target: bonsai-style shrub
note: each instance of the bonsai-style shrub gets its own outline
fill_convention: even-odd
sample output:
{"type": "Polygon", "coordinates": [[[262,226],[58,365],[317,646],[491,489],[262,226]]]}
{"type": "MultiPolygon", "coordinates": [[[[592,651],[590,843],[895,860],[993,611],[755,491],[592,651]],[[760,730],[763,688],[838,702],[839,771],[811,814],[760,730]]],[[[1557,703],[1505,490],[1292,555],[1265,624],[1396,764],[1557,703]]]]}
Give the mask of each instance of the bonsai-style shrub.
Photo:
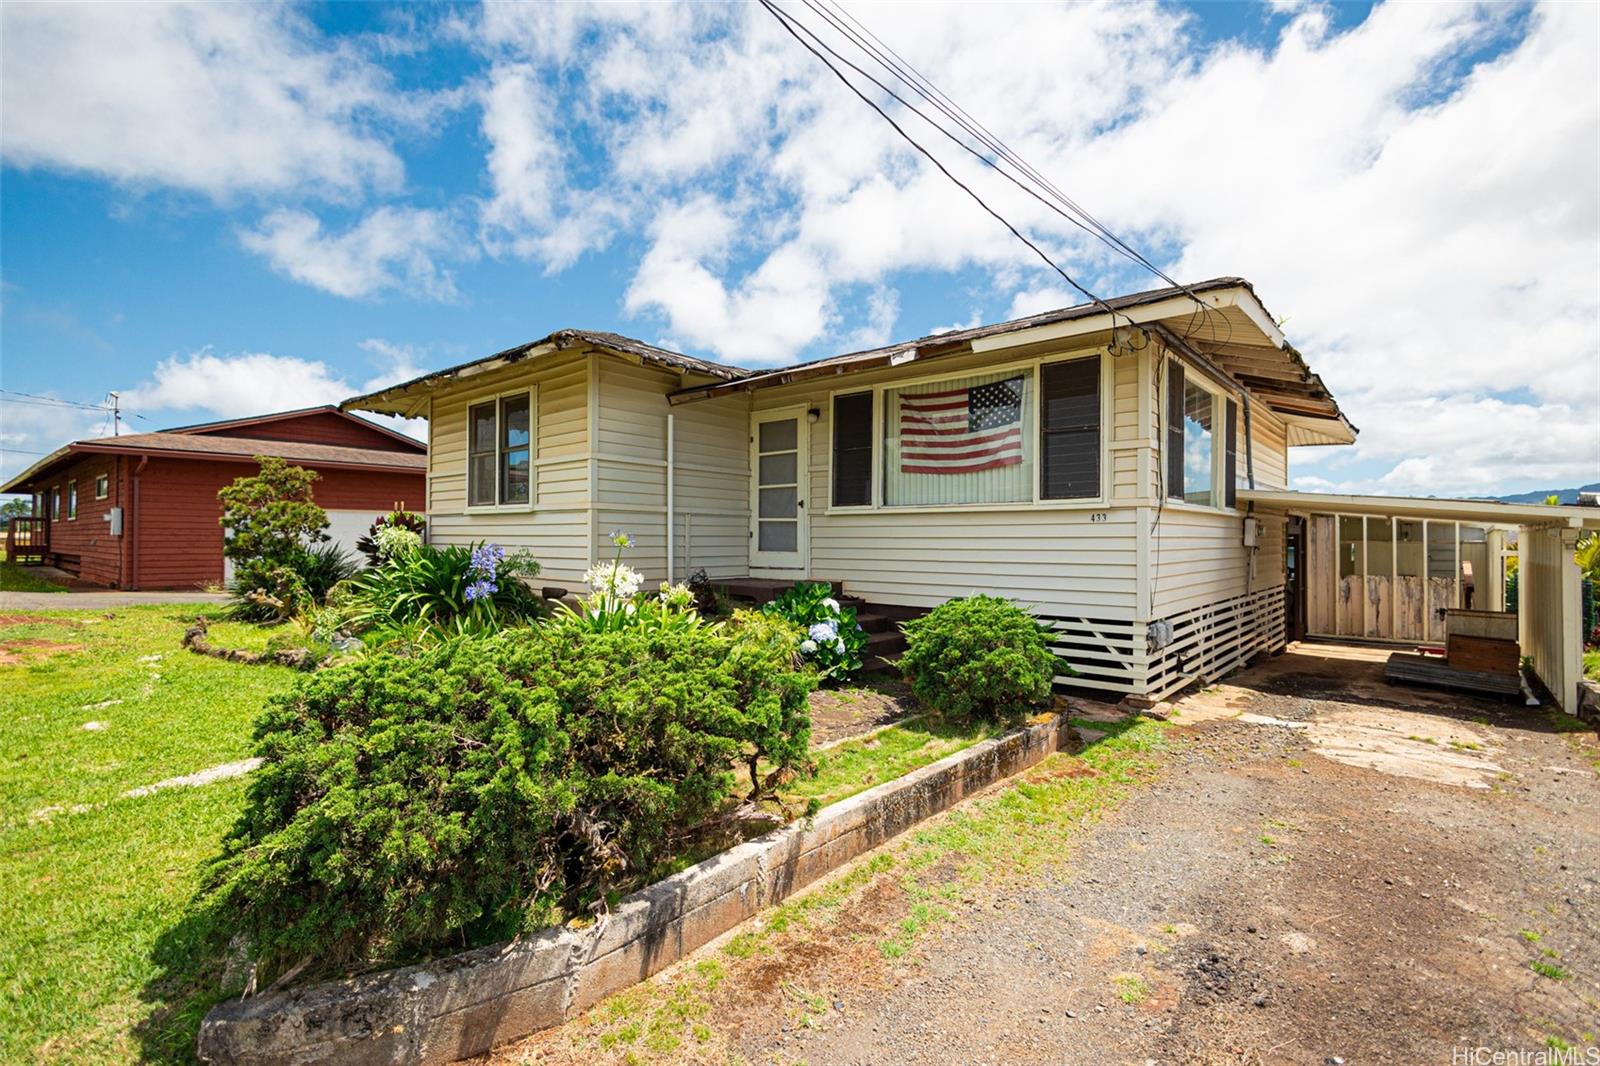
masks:
{"type": "Polygon", "coordinates": [[[255,726],[256,754],[265,760],[250,782],[247,805],[211,871],[204,903],[222,925],[248,933],[263,980],[293,967],[308,972],[403,959],[501,938],[600,906],[609,893],[632,887],[733,804],[734,765],[762,759],[777,772],[792,771],[805,759],[811,674],[794,665],[795,632],[771,620],[751,619],[736,625],[601,630],[555,623],[432,644],[408,658],[380,652],[310,675],[268,707],[255,726]]]}
{"type": "Polygon", "coordinates": [[[217,492],[222,507],[221,524],[225,528],[224,555],[233,562],[228,615],[246,621],[281,621],[319,600],[343,573],[324,583],[325,578],[346,567],[312,550],[327,541],[327,513],[313,500],[313,486],[319,474],[271,456],[256,456],[259,474],[238,478],[217,492]]]}
{"type": "Polygon", "coordinates": [[[981,595],[949,601],[922,617],[902,624],[908,644],[899,664],[918,700],[936,710],[957,715],[971,715],[994,720],[1018,717],[1048,698],[1055,674],[1071,675],[1071,670],[1049,651],[1043,628],[1029,614],[1004,598],[981,595]]]}
{"type": "Polygon", "coordinates": [[[762,608],[764,612],[785,619],[804,630],[806,635],[800,645],[801,655],[822,677],[845,680],[862,667],[868,636],[857,623],[855,608],[842,606],[832,595],[831,585],[821,582],[799,582],[776,597],[762,608]]]}

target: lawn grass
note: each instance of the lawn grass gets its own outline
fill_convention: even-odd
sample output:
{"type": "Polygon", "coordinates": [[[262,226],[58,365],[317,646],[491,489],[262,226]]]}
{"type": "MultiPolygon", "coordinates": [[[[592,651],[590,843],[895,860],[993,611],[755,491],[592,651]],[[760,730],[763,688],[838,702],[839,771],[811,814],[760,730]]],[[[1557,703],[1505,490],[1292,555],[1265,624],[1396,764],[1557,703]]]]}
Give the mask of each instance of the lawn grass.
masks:
{"type": "Polygon", "coordinates": [[[65,587],[47,581],[24,568],[7,560],[4,551],[0,548],[0,591],[23,592],[63,593],[68,591],[65,587]]]}
{"type": "MultiPolygon", "coordinates": [[[[247,756],[252,719],[268,697],[292,683],[289,669],[224,663],[181,650],[182,629],[202,607],[155,606],[102,611],[30,612],[39,620],[0,629],[3,640],[36,640],[81,648],[53,652],[24,644],[25,663],[0,667],[0,1061],[126,1062],[140,1057],[164,1062],[190,1059],[199,1015],[210,1002],[184,998],[199,984],[184,957],[181,918],[201,872],[243,805],[244,779],[121,799],[132,788],[247,756]],[[158,944],[169,957],[155,961],[158,944]]],[[[212,639],[228,646],[264,647],[268,632],[234,624],[216,624],[212,639]]]]}
{"type": "Polygon", "coordinates": [[[764,912],[745,929],[684,967],[615,995],[566,1028],[561,1037],[569,1050],[641,1063],[686,1047],[695,1061],[737,1060],[737,1035],[720,1027],[714,998],[725,981],[744,979],[759,987],[764,967],[781,968],[786,958],[804,958],[838,934],[834,928],[881,878],[892,878],[901,890],[895,910],[875,919],[876,929],[846,923],[849,939],[876,937],[878,954],[890,965],[910,954],[929,931],[954,917],[962,901],[1046,871],[1061,872],[1072,840],[1156,771],[1167,725],[1144,718],[1119,723],[1075,722],[1106,734],[1078,756],[1059,752],[1007,783],[864,857],[840,876],[764,912]]]}
{"type": "Polygon", "coordinates": [[[982,722],[931,717],[889,726],[865,738],[844,741],[817,754],[817,776],[800,778],[783,787],[780,796],[787,802],[815,802],[818,807],[829,805],[930,764],[1004,731],[1002,727],[982,722]]]}

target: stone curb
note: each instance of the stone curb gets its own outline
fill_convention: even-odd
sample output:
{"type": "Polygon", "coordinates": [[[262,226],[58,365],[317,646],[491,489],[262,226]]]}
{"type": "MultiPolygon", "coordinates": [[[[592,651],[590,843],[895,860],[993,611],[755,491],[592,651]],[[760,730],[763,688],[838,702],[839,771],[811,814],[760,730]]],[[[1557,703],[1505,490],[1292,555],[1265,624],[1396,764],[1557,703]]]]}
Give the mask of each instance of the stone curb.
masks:
{"type": "Polygon", "coordinates": [[[1031,766],[1070,743],[1071,725],[1059,714],[979,744],[821,810],[810,822],[795,823],[744,843],[629,896],[603,922],[583,931],[561,928],[413,966],[224,1003],[213,1009],[202,1022],[197,1049],[201,1061],[252,1064],[446,1064],[555,1026],[601,1000],[648,977],[768,907],[972,793],[1031,766]]]}

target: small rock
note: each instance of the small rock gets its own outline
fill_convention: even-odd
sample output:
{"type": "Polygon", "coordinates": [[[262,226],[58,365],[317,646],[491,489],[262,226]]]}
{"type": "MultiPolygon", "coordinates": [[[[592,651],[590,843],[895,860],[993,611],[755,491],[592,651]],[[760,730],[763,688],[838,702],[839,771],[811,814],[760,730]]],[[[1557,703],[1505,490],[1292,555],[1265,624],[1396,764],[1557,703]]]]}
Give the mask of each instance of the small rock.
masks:
{"type": "Polygon", "coordinates": [[[1253,925],[1247,925],[1247,932],[1254,935],[1257,931],[1257,926],[1253,925]]]}
{"type": "Polygon", "coordinates": [[[1066,1018],[1071,1019],[1075,1019],[1078,1017],[1076,1013],[1069,1009],[1064,1012],[1066,1018]]]}
{"type": "Polygon", "coordinates": [[[1264,1008],[1267,1004],[1267,999],[1265,995],[1259,995],[1254,1000],[1254,1005],[1259,1008],[1264,1008]]]}
{"type": "Polygon", "coordinates": [[[1147,948],[1142,944],[1135,946],[1136,954],[1143,956],[1147,953],[1147,948]]]}

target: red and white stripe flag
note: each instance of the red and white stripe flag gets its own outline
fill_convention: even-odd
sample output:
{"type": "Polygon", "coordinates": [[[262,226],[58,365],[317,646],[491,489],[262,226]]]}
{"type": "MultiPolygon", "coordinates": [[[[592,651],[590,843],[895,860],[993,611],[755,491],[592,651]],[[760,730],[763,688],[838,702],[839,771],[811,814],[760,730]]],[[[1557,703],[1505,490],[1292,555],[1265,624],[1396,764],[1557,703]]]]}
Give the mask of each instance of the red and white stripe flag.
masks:
{"type": "Polygon", "coordinates": [[[961,474],[1018,465],[1022,462],[1022,407],[1024,378],[1019,377],[966,388],[900,396],[901,472],[912,474],[961,474]]]}

